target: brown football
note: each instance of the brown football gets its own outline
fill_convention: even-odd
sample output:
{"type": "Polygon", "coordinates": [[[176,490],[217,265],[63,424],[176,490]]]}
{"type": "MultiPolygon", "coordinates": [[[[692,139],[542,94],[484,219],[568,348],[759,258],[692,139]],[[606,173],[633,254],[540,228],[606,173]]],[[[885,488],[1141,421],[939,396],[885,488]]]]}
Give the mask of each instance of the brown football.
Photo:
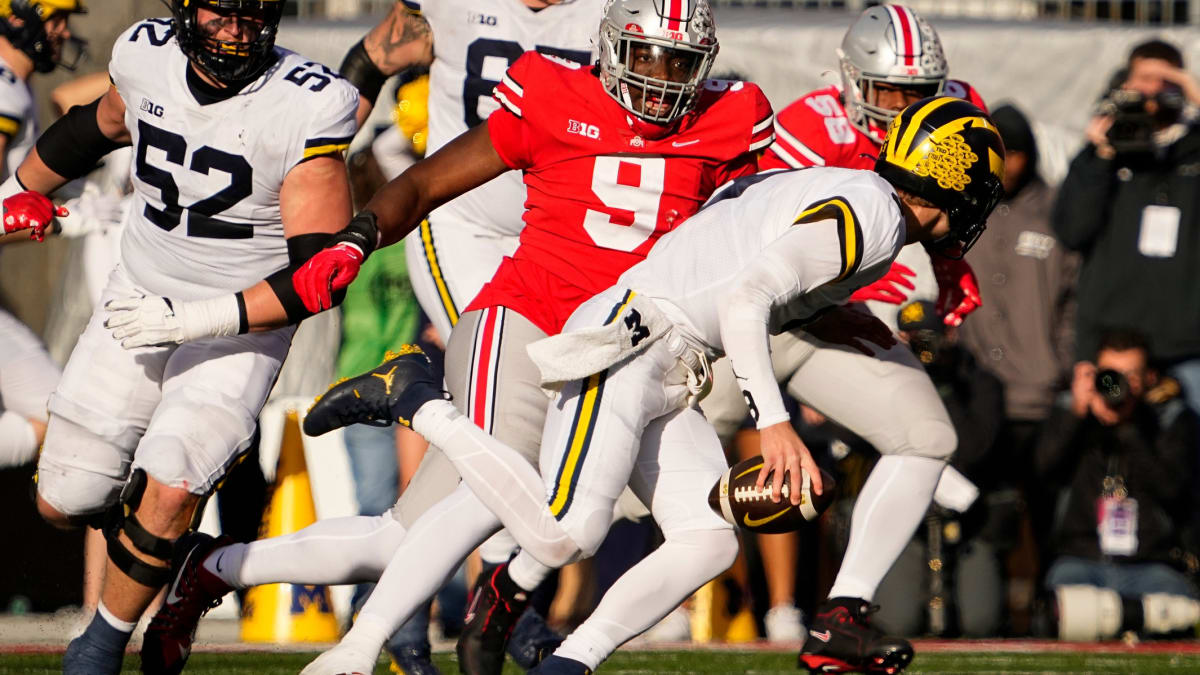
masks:
{"type": "Polygon", "coordinates": [[[759,456],[741,462],[728,469],[713,487],[709,496],[710,507],[719,515],[732,524],[746,530],[762,533],[779,533],[797,530],[807,522],[816,520],[833,500],[836,492],[836,481],[827,471],[821,470],[823,490],[820,495],[812,494],[809,476],[805,473],[800,504],[793,506],[789,500],[790,488],[785,479],[781,501],[777,503],[771,500],[771,480],[761,489],[756,486],[757,478],[763,464],[763,458],[759,456]]]}

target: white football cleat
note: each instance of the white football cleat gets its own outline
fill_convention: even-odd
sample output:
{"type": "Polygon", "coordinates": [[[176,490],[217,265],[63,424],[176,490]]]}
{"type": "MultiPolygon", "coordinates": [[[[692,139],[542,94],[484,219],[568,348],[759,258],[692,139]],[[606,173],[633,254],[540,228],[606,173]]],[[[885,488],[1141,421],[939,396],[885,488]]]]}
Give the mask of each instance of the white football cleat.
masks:
{"type": "Polygon", "coordinates": [[[378,655],[372,656],[344,645],[339,645],[323,653],[301,671],[301,675],[372,675],[378,655]]]}

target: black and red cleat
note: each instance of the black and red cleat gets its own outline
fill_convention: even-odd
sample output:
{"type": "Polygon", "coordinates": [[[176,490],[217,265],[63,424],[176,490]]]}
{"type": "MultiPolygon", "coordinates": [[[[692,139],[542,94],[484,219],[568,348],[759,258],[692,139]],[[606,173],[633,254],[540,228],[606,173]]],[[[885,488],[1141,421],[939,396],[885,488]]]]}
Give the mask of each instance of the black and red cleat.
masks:
{"type": "Polygon", "coordinates": [[[507,643],[519,619],[529,605],[531,595],[519,587],[508,575],[507,563],[497,567],[490,575],[481,574],[476,583],[469,601],[463,631],[456,646],[460,671],[467,675],[499,675],[503,669],[507,643]]]}
{"type": "Polygon", "coordinates": [[[799,655],[799,667],[814,673],[836,673],[857,672],[895,675],[902,672],[911,663],[914,654],[912,646],[906,639],[886,635],[870,624],[869,615],[879,608],[859,598],[838,597],[829,599],[822,604],[810,626],[808,637],[799,655]]]}
{"type": "Polygon", "coordinates": [[[172,567],[172,579],[163,605],[152,619],[145,633],[141,650],[142,672],[147,675],[176,675],[182,671],[189,656],[199,621],[206,612],[221,603],[221,599],[233,588],[205,568],[202,563],[215,550],[235,542],[229,537],[214,538],[203,533],[194,533],[180,539],[176,546],[172,567]]]}

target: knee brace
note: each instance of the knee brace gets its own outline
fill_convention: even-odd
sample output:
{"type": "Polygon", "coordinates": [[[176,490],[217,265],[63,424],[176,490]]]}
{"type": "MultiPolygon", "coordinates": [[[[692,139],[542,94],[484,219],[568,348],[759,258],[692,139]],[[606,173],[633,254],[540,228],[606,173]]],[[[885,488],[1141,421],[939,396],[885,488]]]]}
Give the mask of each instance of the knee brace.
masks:
{"type": "MultiPolygon", "coordinates": [[[[101,529],[107,542],[107,553],[115,566],[139,584],[154,588],[164,585],[170,579],[170,568],[151,565],[134,555],[119,536],[123,531],[131,544],[142,554],[168,562],[172,559],[178,538],[169,539],[152,534],[142,526],[135,514],[147,486],[147,477],[144,470],[135,468],[118,501],[106,512],[101,529]]],[[[193,513],[189,531],[194,530],[202,513],[204,499],[193,513]]]]}

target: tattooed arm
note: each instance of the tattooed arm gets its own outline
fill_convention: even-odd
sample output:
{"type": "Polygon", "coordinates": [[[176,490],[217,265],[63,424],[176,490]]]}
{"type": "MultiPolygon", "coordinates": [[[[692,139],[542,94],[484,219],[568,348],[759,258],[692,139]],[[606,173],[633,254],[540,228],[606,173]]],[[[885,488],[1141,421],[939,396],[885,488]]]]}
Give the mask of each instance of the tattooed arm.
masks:
{"type": "Polygon", "coordinates": [[[418,66],[429,66],[433,60],[433,37],[428,22],[419,14],[407,9],[402,2],[397,1],[388,16],[376,26],[352,49],[342,67],[342,74],[356,84],[362,93],[357,118],[360,126],[372,110],[375,98],[385,79],[407,68],[418,66]]]}
{"type": "Polygon", "coordinates": [[[369,32],[364,39],[364,45],[372,61],[385,75],[391,76],[407,68],[415,66],[429,66],[433,60],[433,37],[428,23],[422,16],[406,9],[402,2],[396,2],[387,18],[369,32]]]}

